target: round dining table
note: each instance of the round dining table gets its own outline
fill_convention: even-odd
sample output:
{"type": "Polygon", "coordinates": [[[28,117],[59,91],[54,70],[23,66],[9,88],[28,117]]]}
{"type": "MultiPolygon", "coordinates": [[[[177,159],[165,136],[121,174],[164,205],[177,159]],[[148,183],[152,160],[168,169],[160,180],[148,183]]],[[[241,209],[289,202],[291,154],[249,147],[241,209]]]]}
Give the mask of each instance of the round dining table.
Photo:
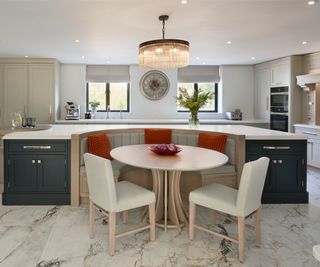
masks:
{"type": "Polygon", "coordinates": [[[188,224],[188,216],[184,209],[180,193],[180,177],[182,171],[195,171],[223,166],[228,161],[228,157],[224,154],[217,151],[198,147],[181,145],[182,151],[174,155],[159,155],[153,152],[149,149],[150,145],[146,144],[139,144],[137,145],[130,145],[122,146],[112,149],[110,153],[112,158],[126,164],[133,166],[147,169],[151,169],[153,178],[153,190],[156,196],[156,219],[157,225],[163,227],[165,231],[169,228],[178,228],[180,232],[182,226],[188,224]]]}

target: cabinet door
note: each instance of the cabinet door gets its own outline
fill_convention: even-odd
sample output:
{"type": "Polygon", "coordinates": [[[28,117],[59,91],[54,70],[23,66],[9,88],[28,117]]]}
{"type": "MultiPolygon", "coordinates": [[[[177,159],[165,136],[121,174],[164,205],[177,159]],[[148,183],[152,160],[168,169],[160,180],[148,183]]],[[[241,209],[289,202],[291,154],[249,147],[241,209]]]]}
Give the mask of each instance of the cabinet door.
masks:
{"type": "Polygon", "coordinates": [[[316,139],[309,139],[308,142],[307,154],[308,156],[308,164],[309,164],[316,167],[320,167],[320,140],[316,139]]]}
{"type": "Polygon", "coordinates": [[[274,156],[273,160],[277,161],[276,166],[276,186],[278,192],[295,192],[302,191],[303,186],[304,188],[303,181],[305,180],[303,176],[303,167],[304,163],[302,157],[298,155],[281,155],[277,156],[274,156]]]}
{"type": "Polygon", "coordinates": [[[28,115],[36,118],[37,123],[49,123],[53,122],[53,118],[54,98],[54,70],[53,65],[45,64],[29,64],[29,82],[28,115]]]}
{"type": "Polygon", "coordinates": [[[4,116],[4,125],[11,125],[11,112],[23,112],[24,107],[28,108],[27,107],[27,98],[28,78],[27,73],[28,75],[28,69],[27,65],[21,64],[4,64],[4,105],[5,109],[4,116]]]}
{"type": "Polygon", "coordinates": [[[271,82],[273,86],[284,85],[289,85],[290,77],[290,73],[289,64],[283,64],[279,65],[276,65],[271,68],[271,82]]]}
{"type": "Polygon", "coordinates": [[[8,174],[9,184],[6,184],[5,187],[10,192],[33,192],[37,191],[37,168],[36,161],[34,156],[20,155],[13,155],[8,158],[9,160],[8,165],[9,163],[8,174]]]}
{"type": "Polygon", "coordinates": [[[38,191],[45,192],[67,192],[67,168],[66,159],[65,155],[38,155],[37,165],[38,173],[38,191]]]}
{"type": "Polygon", "coordinates": [[[4,136],[0,135],[0,195],[3,191],[4,179],[4,164],[3,166],[4,160],[4,150],[2,137],[4,136]]]}
{"type": "Polygon", "coordinates": [[[270,118],[270,110],[269,106],[270,96],[270,69],[262,69],[256,71],[256,91],[255,114],[256,118],[269,120],[270,118]]]}
{"type": "Polygon", "coordinates": [[[4,68],[2,64],[0,64],[0,125],[4,125],[4,78],[3,80],[4,72],[4,68]]]}

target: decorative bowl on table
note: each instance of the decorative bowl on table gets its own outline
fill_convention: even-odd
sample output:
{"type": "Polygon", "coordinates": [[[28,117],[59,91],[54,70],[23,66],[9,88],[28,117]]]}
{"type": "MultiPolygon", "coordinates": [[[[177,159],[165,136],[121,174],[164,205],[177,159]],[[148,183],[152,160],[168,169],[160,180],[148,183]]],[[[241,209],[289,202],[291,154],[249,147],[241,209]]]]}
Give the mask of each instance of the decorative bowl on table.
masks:
{"type": "Polygon", "coordinates": [[[182,151],[182,148],[177,146],[174,144],[159,144],[155,145],[151,145],[147,147],[153,152],[159,155],[174,155],[182,151]]]}

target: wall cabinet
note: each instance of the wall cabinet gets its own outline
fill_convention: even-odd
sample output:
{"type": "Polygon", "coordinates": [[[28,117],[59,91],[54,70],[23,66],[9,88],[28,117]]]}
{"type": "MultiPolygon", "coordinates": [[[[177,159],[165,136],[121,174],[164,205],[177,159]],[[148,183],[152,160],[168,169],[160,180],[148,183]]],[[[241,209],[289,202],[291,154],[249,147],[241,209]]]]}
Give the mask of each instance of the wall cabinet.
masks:
{"type": "Polygon", "coordinates": [[[271,85],[274,86],[288,86],[290,83],[290,65],[288,64],[276,64],[271,66],[271,85]]]}
{"type": "Polygon", "coordinates": [[[49,60],[45,61],[41,60],[28,62],[27,60],[20,64],[18,60],[13,61],[7,60],[0,60],[1,65],[0,70],[0,92],[3,92],[3,99],[1,105],[1,119],[2,125],[10,125],[11,121],[11,112],[21,112],[23,116],[24,108],[28,117],[35,117],[38,124],[39,123],[54,123],[56,117],[59,101],[57,92],[58,90],[57,67],[58,63],[53,60],[49,60]]]}
{"type": "Polygon", "coordinates": [[[314,128],[307,126],[308,127],[299,126],[295,125],[295,133],[300,134],[301,134],[307,137],[307,164],[314,167],[320,168],[320,128],[316,126],[314,128]]]}
{"type": "Polygon", "coordinates": [[[308,193],[306,190],[306,164],[307,142],[303,140],[258,140],[260,141],[252,140],[246,140],[246,162],[255,160],[263,156],[269,157],[270,161],[262,197],[262,203],[308,203],[308,193]]]}
{"type": "Polygon", "coordinates": [[[4,205],[34,205],[43,204],[47,205],[70,204],[70,172],[69,168],[70,162],[70,146],[69,141],[38,141],[18,140],[20,141],[5,140],[5,172],[3,202],[4,205]]]}

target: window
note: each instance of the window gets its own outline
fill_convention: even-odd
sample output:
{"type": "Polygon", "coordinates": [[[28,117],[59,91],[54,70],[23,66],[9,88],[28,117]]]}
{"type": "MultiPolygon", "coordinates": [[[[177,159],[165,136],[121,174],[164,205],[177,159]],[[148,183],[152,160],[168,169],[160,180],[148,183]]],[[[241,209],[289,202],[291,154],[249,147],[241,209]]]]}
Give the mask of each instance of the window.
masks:
{"type": "MultiPolygon", "coordinates": [[[[201,112],[217,112],[218,96],[217,97],[218,88],[218,84],[216,83],[178,83],[177,94],[178,96],[179,92],[179,88],[183,88],[187,89],[188,93],[192,94],[194,90],[198,90],[200,89],[205,92],[213,92],[213,99],[209,100],[207,104],[198,111],[201,112]]],[[[189,110],[178,105],[177,106],[177,111],[180,112],[184,112],[189,110]]]]}
{"type": "Polygon", "coordinates": [[[87,82],[87,111],[90,111],[90,107],[89,103],[92,101],[99,101],[100,105],[97,107],[97,111],[103,112],[107,111],[107,107],[110,106],[110,111],[120,111],[129,112],[129,83],[114,83],[92,82],[87,82]]]}

